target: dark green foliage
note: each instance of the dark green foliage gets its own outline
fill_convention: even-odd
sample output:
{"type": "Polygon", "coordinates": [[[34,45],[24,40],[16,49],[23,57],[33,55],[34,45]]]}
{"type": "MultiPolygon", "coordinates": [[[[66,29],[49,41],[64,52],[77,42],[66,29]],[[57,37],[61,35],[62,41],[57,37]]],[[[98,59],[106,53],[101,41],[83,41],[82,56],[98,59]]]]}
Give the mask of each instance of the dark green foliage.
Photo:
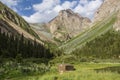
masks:
{"type": "Polygon", "coordinates": [[[22,60],[22,55],[21,54],[17,54],[16,59],[17,62],[20,63],[21,63],[23,59],[22,60]]]}
{"type": "Polygon", "coordinates": [[[23,61],[22,63],[17,63],[19,62],[8,60],[10,61],[3,61],[5,62],[1,65],[0,66],[0,80],[4,80],[13,78],[14,77],[26,76],[30,75],[34,76],[32,75],[41,75],[50,70],[50,66],[42,63],[40,64],[38,64],[30,62],[23,61]]]}
{"type": "Polygon", "coordinates": [[[118,31],[111,30],[109,31],[105,34],[98,37],[91,41],[87,43],[86,44],[86,45],[81,48],[76,50],[73,52],[71,53],[75,54],[78,58],[86,57],[88,59],[92,59],[96,58],[103,59],[115,59],[119,58],[120,54],[120,32],[118,31]]]}
{"type": "Polygon", "coordinates": [[[87,62],[88,60],[88,59],[83,57],[83,58],[80,59],[80,62],[87,62]]]}
{"type": "Polygon", "coordinates": [[[36,40],[32,41],[32,40],[25,39],[23,35],[22,35],[18,37],[19,36],[9,35],[5,33],[1,33],[0,31],[0,56],[2,56],[4,58],[18,58],[16,59],[20,58],[18,59],[23,58],[33,58],[31,57],[36,58],[45,58],[50,59],[54,56],[53,55],[50,51],[51,50],[47,49],[42,45],[36,42],[36,40]]]}

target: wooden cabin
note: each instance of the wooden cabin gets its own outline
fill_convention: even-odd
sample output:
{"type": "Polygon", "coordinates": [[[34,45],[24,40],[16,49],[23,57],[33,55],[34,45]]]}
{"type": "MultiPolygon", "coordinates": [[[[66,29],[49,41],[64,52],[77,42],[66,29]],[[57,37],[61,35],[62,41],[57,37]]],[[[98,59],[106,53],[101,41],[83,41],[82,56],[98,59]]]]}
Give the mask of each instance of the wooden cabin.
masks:
{"type": "Polygon", "coordinates": [[[60,72],[62,75],[63,72],[70,71],[74,71],[75,69],[73,65],[69,64],[60,64],[58,67],[59,74],[60,72]]]}

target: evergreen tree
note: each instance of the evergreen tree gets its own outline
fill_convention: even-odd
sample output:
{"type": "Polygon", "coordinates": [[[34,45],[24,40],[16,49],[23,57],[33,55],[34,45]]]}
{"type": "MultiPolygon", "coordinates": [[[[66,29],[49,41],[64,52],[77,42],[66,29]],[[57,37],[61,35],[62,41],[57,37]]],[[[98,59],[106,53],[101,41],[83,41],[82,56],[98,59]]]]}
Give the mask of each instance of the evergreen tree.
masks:
{"type": "Polygon", "coordinates": [[[34,41],[24,38],[24,35],[23,34],[19,36],[15,36],[11,34],[10,35],[5,33],[5,32],[2,33],[0,28],[0,56],[3,56],[5,58],[17,58],[17,59],[21,57],[24,58],[32,58],[30,57],[37,58],[44,58],[42,57],[47,58],[49,59],[53,57],[53,55],[51,55],[50,50],[46,48],[41,44],[37,43],[35,39],[34,41]]]}

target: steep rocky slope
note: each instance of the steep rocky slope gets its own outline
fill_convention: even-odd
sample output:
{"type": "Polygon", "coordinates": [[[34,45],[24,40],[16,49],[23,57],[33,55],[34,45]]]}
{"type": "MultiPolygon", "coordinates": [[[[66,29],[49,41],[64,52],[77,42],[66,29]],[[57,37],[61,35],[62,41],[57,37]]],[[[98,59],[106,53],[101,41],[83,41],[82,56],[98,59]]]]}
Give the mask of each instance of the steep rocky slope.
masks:
{"type": "Polygon", "coordinates": [[[68,9],[66,10],[64,10],[60,11],[58,16],[57,16],[52,20],[48,23],[48,28],[49,26],[50,31],[52,34],[54,39],[57,39],[63,41],[68,40],[73,37],[77,35],[81,32],[85,30],[87,27],[88,29],[88,25],[92,22],[87,18],[83,17],[78,14],[73,12],[72,10],[68,9]]]}
{"type": "Polygon", "coordinates": [[[24,36],[24,37],[34,40],[36,37],[37,39],[37,42],[43,43],[42,42],[38,40],[39,38],[39,36],[35,33],[27,22],[21,17],[16,13],[6,6],[0,2],[0,27],[1,31],[7,33],[17,35],[23,34],[24,36]]]}
{"type": "Polygon", "coordinates": [[[95,23],[101,21],[109,15],[114,12],[117,12],[117,19],[114,25],[113,26],[116,30],[120,30],[120,0],[104,0],[103,4],[101,6],[95,14],[94,21],[95,23]]]}
{"type": "Polygon", "coordinates": [[[52,35],[48,29],[46,25],[47,24],[41,23],[30,23],[30,25],[32,28],[38,35],[42,41],[53,43],[57,43],[52,39],[52,35]]]}

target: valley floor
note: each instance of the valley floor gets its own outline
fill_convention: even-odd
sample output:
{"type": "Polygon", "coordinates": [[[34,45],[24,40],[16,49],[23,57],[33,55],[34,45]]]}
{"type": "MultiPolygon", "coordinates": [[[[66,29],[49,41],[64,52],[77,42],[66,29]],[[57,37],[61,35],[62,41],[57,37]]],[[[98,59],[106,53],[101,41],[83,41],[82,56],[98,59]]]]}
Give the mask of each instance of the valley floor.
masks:
{"type": "Polygon", "coordinates": [[[49,72],[48,72],[41,76],[41,75],[25,76],[15,78],[9,79],[12,80],[120,80],[120,63],[91,63],[85,62],[83,63],[83,62],[78,64],[74,64],[74,66],[76,70],[74,71],[66,72],[62,74],[59,74],[58,70],[57,72],[57,65],[52,67],[49,72]]]}

